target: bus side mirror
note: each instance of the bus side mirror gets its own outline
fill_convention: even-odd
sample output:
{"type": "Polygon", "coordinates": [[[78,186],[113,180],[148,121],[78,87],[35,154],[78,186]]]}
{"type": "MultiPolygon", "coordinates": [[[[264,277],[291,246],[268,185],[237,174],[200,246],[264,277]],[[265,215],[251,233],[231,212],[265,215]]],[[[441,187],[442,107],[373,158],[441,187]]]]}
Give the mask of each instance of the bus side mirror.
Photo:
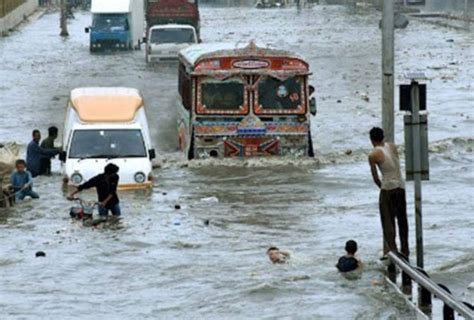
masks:
{"type": "Polygon", "coordinates": [[[151,149],[148,151],[150,160],[152,160],[156,158],[156,153],[155,149],[151,149]]]}
{"type": "Polygon", "coordinates": [[[317,108],[316,99],[315,97],[311,97],[309,102],[310,108],[310,112],[314,117],[317,113],[317,108]]]}
{"type": "Polygon", "coordinates": [[[89,33],[90,32],[90,28],[88,27],[87,27],[84,29],[85,33],[89,33]]]}
{"type": "Polygon", "coordinates": [[[143,37],[142,40],[143,43],[147,43],[147,37],[143,37]]]}
{"type": "Polygon", "coordinates": [[[58,156],[59,160],[62,162],[66,162],[67,156],[65,151],[61,151],[58,156]]]}

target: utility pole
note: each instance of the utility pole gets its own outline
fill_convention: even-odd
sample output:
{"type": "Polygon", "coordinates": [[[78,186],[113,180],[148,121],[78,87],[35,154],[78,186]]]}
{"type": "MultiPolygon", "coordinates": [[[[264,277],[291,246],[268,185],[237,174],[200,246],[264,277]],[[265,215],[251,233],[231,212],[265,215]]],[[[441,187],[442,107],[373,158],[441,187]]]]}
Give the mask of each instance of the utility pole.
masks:
{"type": "Polygon", "coordinates": [[[61,0],[60,5],[60,30],[61,28],[60,36],[65,37],[69,36],[69,34],[67,28],[67,0],[61,0]]]}
{"type": "Polygon", "coordinates": [[[385,133],[386,141],[390,142],[394,142],[394,0],[383,0],[383,7],[382,30],[382,126],[385,133]]]}

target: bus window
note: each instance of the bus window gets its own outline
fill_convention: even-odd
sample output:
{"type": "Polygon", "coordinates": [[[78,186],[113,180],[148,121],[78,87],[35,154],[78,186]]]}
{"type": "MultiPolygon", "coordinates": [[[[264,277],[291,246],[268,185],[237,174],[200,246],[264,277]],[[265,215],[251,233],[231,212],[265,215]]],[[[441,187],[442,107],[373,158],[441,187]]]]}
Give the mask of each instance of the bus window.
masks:
{"type": "Polygon", "coordinates": [[[244,104],[244,86],[240,79],[232,79],[224,81],[214,80],[206,80],[201,83],[201,96],[200,98],[201,106],[208,111],[239,111],[244,104]]]}
{"type": "Polygon", "coordinates": [[[179,67],[179,93],[181,97],[183,105],[187,110],[191,109],[192,101],[192,81],[190,75],[186,73],[185,66],[181,63],[179,67]]]}
{"type": "Polygon", "coordinates": [[[302,91],[303,77],[297,77],[289,78],[283,81],[272,77],[267,77],[260,80],[258,86],[258,105],[264,110],[274,111],[281,110],[292,110],[294,111],[300,108],[303,102],[302,91]]]}

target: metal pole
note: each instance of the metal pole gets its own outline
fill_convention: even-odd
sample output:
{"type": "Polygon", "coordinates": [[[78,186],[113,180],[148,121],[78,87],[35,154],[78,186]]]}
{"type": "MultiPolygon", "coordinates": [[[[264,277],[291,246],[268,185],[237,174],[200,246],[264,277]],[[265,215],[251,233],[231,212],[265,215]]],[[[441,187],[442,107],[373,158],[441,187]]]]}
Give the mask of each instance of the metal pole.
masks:
{"type": "Polygon", "coordinates": [[[474,314],[467,306],[460,302],[455,299],[452,295],[435,283],[425,275],[415,269],[409,264],[401,258],[394,252],[389,252],[388,255],[391,261],[395,263],[398,267],[409,275],[414,281],[437,297],[450,307],[467,319],[474,319],[474,314]]]}
{"type": "Polygon", "coordinates": [[[382,125],[387,142],[394,142],[394,0],[384,0],[383,5],[382,32],[382,125]]]}
{"type": "Polygon", "coordinates": [[[423,238],[422,221],[422,198],[421,175],[421,165],[420,128],[419,105],[420,100],[419,97],[419,89],[418,82],[412,80],[411,86],[412,108],[412,120],[413,154],[414,173],[415,209],[416,235],[416,247],[417,267],[424,268],[423,238]]]}
{"type": "Polygon", "coordinates": [[[67,0],[61,0],[60,5],[60,27],[61,29],[60,36],[65,37],[69,36],[69,34],[67,28],[67,7],[66,9],[67,4],[67,0]]]}

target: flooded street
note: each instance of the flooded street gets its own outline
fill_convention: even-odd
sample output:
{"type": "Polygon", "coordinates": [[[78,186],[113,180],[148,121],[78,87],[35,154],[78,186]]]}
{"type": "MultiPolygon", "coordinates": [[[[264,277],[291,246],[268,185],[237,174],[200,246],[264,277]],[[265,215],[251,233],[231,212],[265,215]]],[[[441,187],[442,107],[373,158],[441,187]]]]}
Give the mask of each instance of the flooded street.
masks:
{"type": "MultiPolygon", "coordinates": [[[[317,6],[300,12],[293,8],[277,10],[259,10],[251,8],[201,8],[202,42],[248,42],[252,39],[303,54],[310,63],[319,111],[312,123],[316,159],[274,159],[187,161],[177,150],[176,113],[177,65],[146,66],[143,50],[125,53],[89,54],[88,35],[83,32],[92,20],[88,13],[79,11],[69,25],[70,38],[59,38],[58,14],[47,14],[0,41],[0,142],[15,141],[25,147],[34,128],[42,129],[44,136],[49,125],[63,126],[69,90],[83,86],[129,86],[141,90],[146,102],[153,143],[158,153],[155,188],[150,192],[120,193],[124,220],[123,228],[106,230],[85,228],[71,221],[68,214],[71,203],[65,199],[58,161],[54,163],[54,176],[35,179],[35,187],[42,199],[25,202],[11,209],[0,209],[0,319],[252,319],[416,319],[415,315],[398,294],[383,283],[383,266],[378,262],[381,255],[381,229],[378,208],[378,191],[371,179],[366,154],[371,149],[367,131],[380,123],[380,50],[381,38],[378,12],[356,13],[342,6],[317,6]],[[357,239],[365,269],[360,280],[348,280],[340,276],[334,266],[348,239],[357,239]],[[271,244],[290,250],[293,256],[290,265],[271,265],[264,253],[271,244]],[[46,258],[34,258],[37,250],[46,251],[46,258]]],[[[412,21],[407,29],[396,31],[396,72],[423,71],[428,75],[428,95],[431,180],[423,184],[425,253],[426,270],[449,287],[455,295],[469,302],[467,286],[474,281],[474,201],[474,92],[474,34],[412,21]]],[[[407,182],[407,195],[410,229],[411,259],[415,261],[415,234],[413,210],[413,183],[407,182]]],[[[403,145],[403,114],[396,112],[396,142],[403,145]]],[[[84,196],[93,200],[93,192],[84,196]]]]}

